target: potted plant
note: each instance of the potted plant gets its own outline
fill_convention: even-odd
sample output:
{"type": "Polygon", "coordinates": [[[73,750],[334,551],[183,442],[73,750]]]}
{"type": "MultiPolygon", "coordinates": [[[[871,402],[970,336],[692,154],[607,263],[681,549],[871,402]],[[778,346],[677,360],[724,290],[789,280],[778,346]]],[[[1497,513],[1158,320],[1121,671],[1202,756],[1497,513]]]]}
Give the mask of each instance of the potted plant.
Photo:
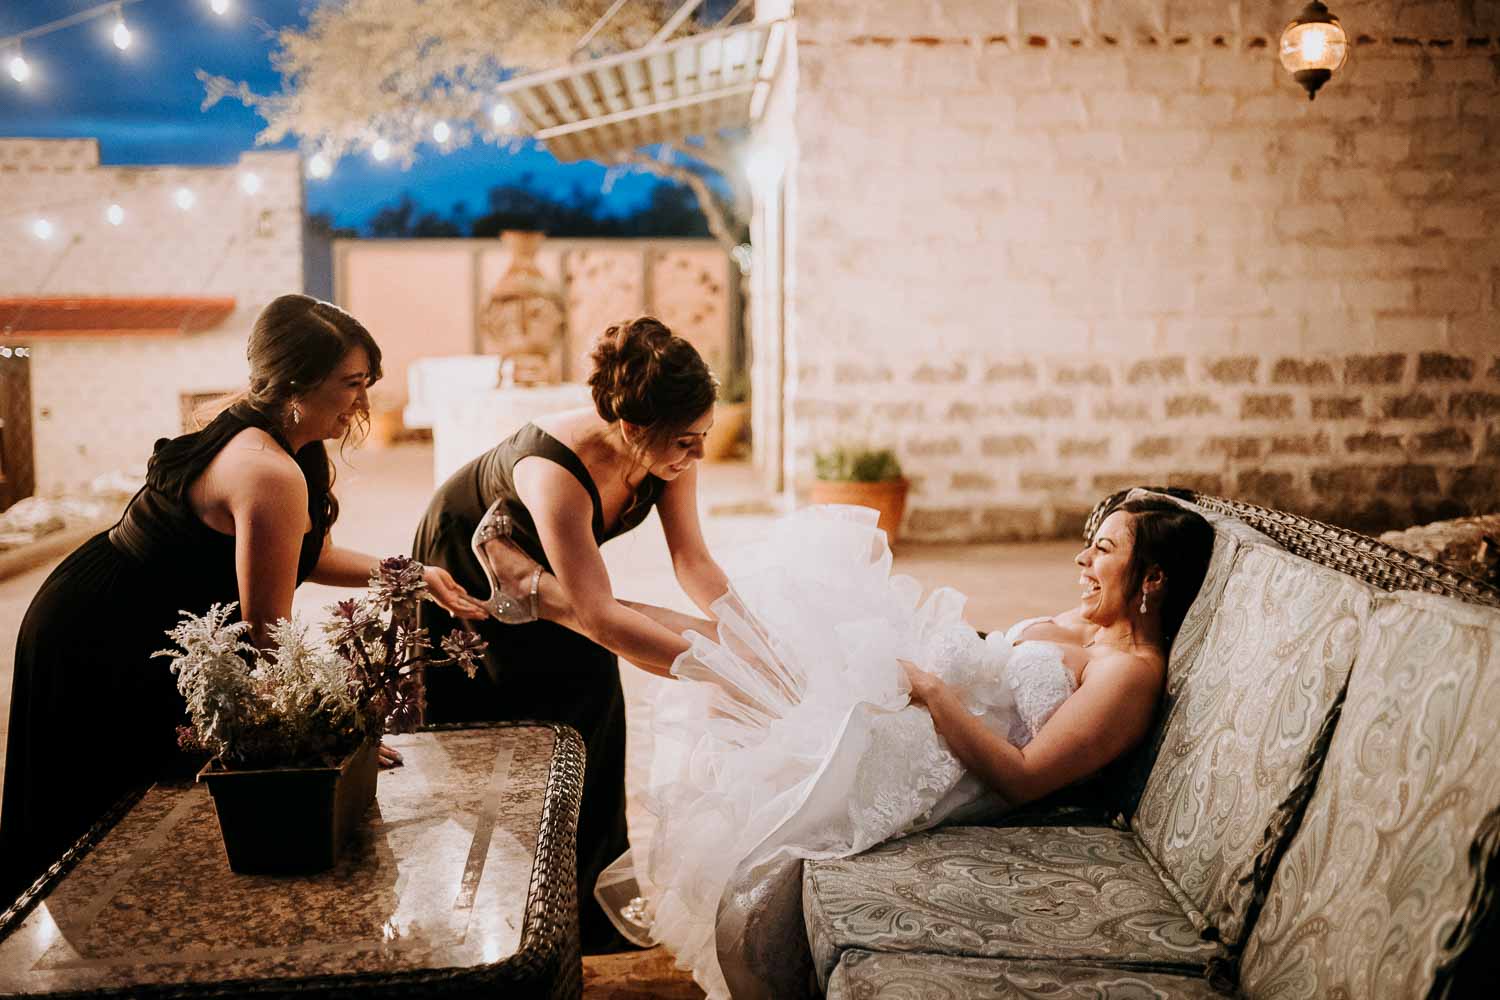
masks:
{"type": "Polygon", "coordinates": [[[197,775],[210,791],[231,870],[244,873],[312,872],[329,868],[375,798],[378,742],[383,732],[408,732],[420,722],[422,695],[420,668],[455,663],[472,676],[485,644],[466,630],[450,633],[435,656],[423,629],[414,627],[417,607],[426,594],[421,565],[404,556],[383,559],[366,596],[338,603],[324,626],[325,642],[312,641],[301,623],[284,619],[274,626],[270,648],[260,651],[244,640],[250,624],[231,621],[236,604],[214,605],[202,616],[187,615],[168,634],[178,648],[155,654],[169,657],[192,724],[179,729],[179,745],[214,755],[197,775]]]}
{"type": "Polygon", "coordinates": [[[905,509],[909,483],[903,476],[899,461],[892,449],[846,444],[839,444],[816,452],[814,458],[817,479],[812,485],[810,500],[816,504],[845,504],[873,508],[879,512],[878,526],[886,533],[889,543],[894,546],[905,509]]]}
{"type": "Polygon", "coordinates": [[[704,442],[704,460],[709,461],[720,461],[734,458],[750,415],[749,398],[749,380],[745,372],[738,371],[726,378],[720,387],[715,409],[714,422],[704,442]]]}

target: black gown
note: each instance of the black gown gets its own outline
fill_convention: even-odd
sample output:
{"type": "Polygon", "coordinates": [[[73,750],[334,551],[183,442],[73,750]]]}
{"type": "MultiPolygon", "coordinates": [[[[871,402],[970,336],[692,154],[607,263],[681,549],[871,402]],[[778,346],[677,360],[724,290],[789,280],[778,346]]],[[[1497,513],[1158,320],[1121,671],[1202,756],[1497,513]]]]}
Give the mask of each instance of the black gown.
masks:
{"type": "MultiPolygon", "coordinates": [[[[146,485],[130,501],[117,525],[91,538],[61,562],[41,585],[22,620],[17,642],[0,821],[0,910],[25,889],[112,805],[129,792],[148,783],[177,760],[176,727],[188,721],[168,660],[150,655],[171,645],[164,633],[179,622],[181,610],[202,613],[212,604],[239,601],[234,537],[211,529],[192,512],[185,492],[229,440],[250,425],[265,429],[290,452],[289,446],[267,418],[242,403],[228,409],[200,432],[158,441],[148,468],[146,485]]],[[[297,578],[300,583],[316,565],[328,526],[322,496],[309,498],[313,525],[302,543],[297,578]]]]}
{"type": "MultiPolygon", "coordinates": [[[[628,848],[625,806],[625,708],[616,655],[577,632],[547,620],[509,626],[488,618],[474,624],[489,645],[479,672],[472,680],[453,667],[430,670],[426,678],[427,722],[534,720],[566,723],[581,733],[587,752],[578,841],[578,863],[581,942],[585,951],[610,950],[622,940],[592,894],[597,875],[628,848]]],[[[531,516],[516,493],[512,469],[521,458],[537,455],[564,467],[585,487],[593,503],[592,530],[599,545],[637,526],[660,497],[663,481],[648,474],[616,526],[607,532],[598,490],[581,459],[567,446],[530,423],[497,446],[454,473],[435,494],[416,533],[412,555],[421,562],[444,567],[469,592],[483,599],[491,589],[470,548],[472,536],[489,505],[503,497],[514,522],[512,539],[544,568],[551,569],[531,516]]],[[[420,612],[435,644],[457,625],[455,620],[429,601],[420,612]]]]}

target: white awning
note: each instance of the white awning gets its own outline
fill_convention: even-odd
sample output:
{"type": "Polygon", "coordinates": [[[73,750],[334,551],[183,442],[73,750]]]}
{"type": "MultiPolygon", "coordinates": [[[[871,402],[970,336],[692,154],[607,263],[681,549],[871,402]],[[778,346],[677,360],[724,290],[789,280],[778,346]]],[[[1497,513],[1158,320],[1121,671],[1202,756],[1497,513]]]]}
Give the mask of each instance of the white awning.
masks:
{"type": "Polygon", "coordinates": [[[509,100],[524,131],[546,146],[560,161],[601,158],[643,146],[750,125],[762,112],[783,43],[785,21],[747,23],[598,59],[514,78],[499,86],[497,95],[509,100]]]}

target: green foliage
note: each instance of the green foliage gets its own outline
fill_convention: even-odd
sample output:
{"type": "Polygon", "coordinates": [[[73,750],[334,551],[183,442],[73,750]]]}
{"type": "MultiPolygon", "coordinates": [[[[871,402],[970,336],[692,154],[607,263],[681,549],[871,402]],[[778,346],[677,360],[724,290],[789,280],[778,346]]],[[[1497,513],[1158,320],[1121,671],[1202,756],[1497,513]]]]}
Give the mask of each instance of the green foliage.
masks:
{"type": "Polygon", "coordinates": [[[486,645],[473,634],[461,630],[444,638],[440,655],[434,655],[424,629],[414,627],[418,605],[427,595],[420,564],[402,556],[383,560],[367,595],[337,604],[323,628],[327,642],[310,641],[307,629],[296,621],[281,620],[272,628],[270,648],[259,651],[244,640],[250,624],[230,621],[237,606],[216,604],[200,617],[185,613],[180,623],[167,634],[179,648],[154,654],[170,658],[193,725],[178,732],[183,747],[205,749],[233,768],[318,764],[336,761],[368,737],[415,728],[421,713],[420,667],[456,664],[472,677],[486,645]]]}
{"type": "Polygon", "coordinates": [[[888,448],[876,448],[860,445],[840,444],[816,452],[814,458],[817,479],[828,481],[877,482],[902,478],[902,469],[894,451],[888,448]]]}

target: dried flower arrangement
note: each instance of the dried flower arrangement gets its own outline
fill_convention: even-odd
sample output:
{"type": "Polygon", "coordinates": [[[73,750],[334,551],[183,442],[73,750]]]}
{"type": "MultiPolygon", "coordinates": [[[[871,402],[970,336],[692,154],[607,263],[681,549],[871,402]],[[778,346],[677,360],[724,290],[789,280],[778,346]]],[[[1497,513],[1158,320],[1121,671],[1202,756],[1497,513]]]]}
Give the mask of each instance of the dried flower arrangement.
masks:
{"type": "Polygon", "coordinates": [[[215,605],[202,615],[184,614],[181,623],[167,634],[179,648],[154,654],[170,658],[193,725],[178,729],[181,747],[206,751],[230,768],[297,766],[331,763],[385,732],[407,732],[419,724],[421,713],[421,668],[455,664],[472,677],[486,644],[474,634],[460,629],[445,637],[436,656],[424,629],[415,627],[417,607],[427,595],[420,564],[402,555],[382,560],[365,596],[337,603],[324,627],[327,643],[312,642],[304,625],[283,619],[273,628],[271,649],[259,650],[244,640],[250,624],[230,621],[236,604],[215,605]]]}

